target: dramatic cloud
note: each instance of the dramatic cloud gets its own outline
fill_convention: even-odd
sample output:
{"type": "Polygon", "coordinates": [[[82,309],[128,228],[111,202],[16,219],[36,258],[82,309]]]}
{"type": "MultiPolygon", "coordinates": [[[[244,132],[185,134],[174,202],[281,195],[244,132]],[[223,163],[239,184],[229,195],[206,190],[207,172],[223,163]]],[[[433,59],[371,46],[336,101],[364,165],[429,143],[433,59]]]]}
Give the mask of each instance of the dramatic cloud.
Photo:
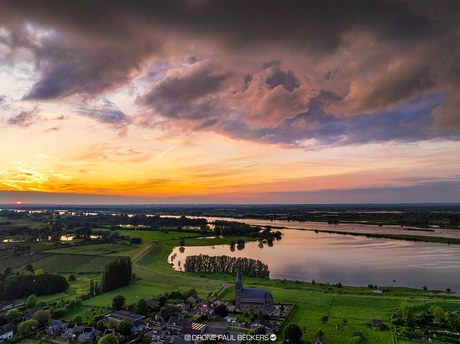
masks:
{"type": "Polygon", "coordinates": [[[208,2],[182,1],[154,2],[53,2],[3,1],[0,39],[2,64],[12,67],[26,60],[35,72],[23,97],[23,101],[82,101],[86,104],[103,104],[82,106],[77,110],[85,116],[93,118],[124,135],[131,121],[121,109],[103,99],[119,92],[129,93],[137,114],[136,125],[164,130],[173,128],[185,131],[208,131],[243,140],[294,147],[358,144],[389,141],[406,142],[434,139],[458,140],[459,70],[459,2],[439,1],[433,3],[380,1],[364,2],[339,1],[264,2],[212,1],[208,2]]]}

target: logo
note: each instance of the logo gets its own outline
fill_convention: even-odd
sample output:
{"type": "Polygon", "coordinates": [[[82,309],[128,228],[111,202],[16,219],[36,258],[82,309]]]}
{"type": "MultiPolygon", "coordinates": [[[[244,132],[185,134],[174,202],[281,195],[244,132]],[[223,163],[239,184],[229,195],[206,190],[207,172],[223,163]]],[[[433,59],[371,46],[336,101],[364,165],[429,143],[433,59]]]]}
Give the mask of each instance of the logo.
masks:
{"type": "Polygon", "coordinates": [[[271,334],[270,337],[271,342],[272,341],[276,341],[277,337],[276,334],[271,334]]]}
{"type": "Polygon", "coordinates": [[[185,333],[184,338],[186,341],[190,341],[191,339],[191,335],[190,334],[186,334],[185,333]]]}

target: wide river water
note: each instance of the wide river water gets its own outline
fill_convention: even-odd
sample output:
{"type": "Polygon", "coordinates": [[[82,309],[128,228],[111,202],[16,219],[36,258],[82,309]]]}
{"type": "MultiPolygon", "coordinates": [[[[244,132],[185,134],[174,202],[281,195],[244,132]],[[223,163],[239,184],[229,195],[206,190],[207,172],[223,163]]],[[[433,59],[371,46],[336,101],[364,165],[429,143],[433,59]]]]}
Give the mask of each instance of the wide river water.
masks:
{"type": "MultiPolygon", "coordinates": [[[[206,254],[212,256],[223,255],[258,259],[270,266],[270,278],[318,282],[335,284],[339,282],[344,285],[363,286],[370,284],[381,286],[400,286],[420,288],[426,285],[429,289],[444,290],[448,288],[460,292],[460,245],[453,245],[406,241],[382,238],[373,238],[291,229],[282,229],[283,237],[270,247],[266,243],[261,249],[258,242],[247,242],[244,249],[231,251],[229,245],[189,247],[185,246],[185,250],[182,254],[177,246],[167,260],[174,263],[175,270],[180,270],[188,255],[206,254]]],[[[303,229],[334,230],[373,233],[433,235],[448,237],[459,237],[458,231],[436,229],[436,232],[403,231],[400,226],[376,226],[349,224],[330,225],[326,223],[310,222],[249,220],[245,219],[236,221],[252,224],[280,226],[295,228],[301,224],[303,229]]],[[[209,221],[219,219],[207,217],[209,221]]]]}

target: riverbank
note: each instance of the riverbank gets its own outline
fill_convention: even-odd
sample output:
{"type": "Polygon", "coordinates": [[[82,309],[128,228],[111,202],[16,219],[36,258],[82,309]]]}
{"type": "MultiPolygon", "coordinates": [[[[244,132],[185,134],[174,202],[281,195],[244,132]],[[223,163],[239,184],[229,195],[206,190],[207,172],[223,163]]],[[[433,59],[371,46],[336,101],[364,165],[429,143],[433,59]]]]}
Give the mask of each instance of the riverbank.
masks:
{"type": "Polygon", "coordinates": [[[447,244],[460,245],[460,239],[452,238],[434,237],[430,236],[414,235],[402,235],[380,234],[365,233],[347,232],[339,231],[317,230],[312,231],[318,232],[334,234],[350,235],[355,236],[363,236],[373,238],[385,238],[399,240],[416,241],[438,243],[447,244]]]}

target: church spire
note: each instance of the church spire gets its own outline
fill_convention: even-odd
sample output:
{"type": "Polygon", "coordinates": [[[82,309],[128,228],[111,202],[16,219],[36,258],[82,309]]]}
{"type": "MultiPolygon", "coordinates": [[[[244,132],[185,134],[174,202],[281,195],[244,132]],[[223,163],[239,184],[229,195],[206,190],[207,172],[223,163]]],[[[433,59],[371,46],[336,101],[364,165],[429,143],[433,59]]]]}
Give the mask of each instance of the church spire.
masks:
{"type": "Polygon", "coordinates": [[[236,283],[240,283],[242,284],[241,274],[240,270],[240,266],[239,264],[237,270],[236,283]]]}

